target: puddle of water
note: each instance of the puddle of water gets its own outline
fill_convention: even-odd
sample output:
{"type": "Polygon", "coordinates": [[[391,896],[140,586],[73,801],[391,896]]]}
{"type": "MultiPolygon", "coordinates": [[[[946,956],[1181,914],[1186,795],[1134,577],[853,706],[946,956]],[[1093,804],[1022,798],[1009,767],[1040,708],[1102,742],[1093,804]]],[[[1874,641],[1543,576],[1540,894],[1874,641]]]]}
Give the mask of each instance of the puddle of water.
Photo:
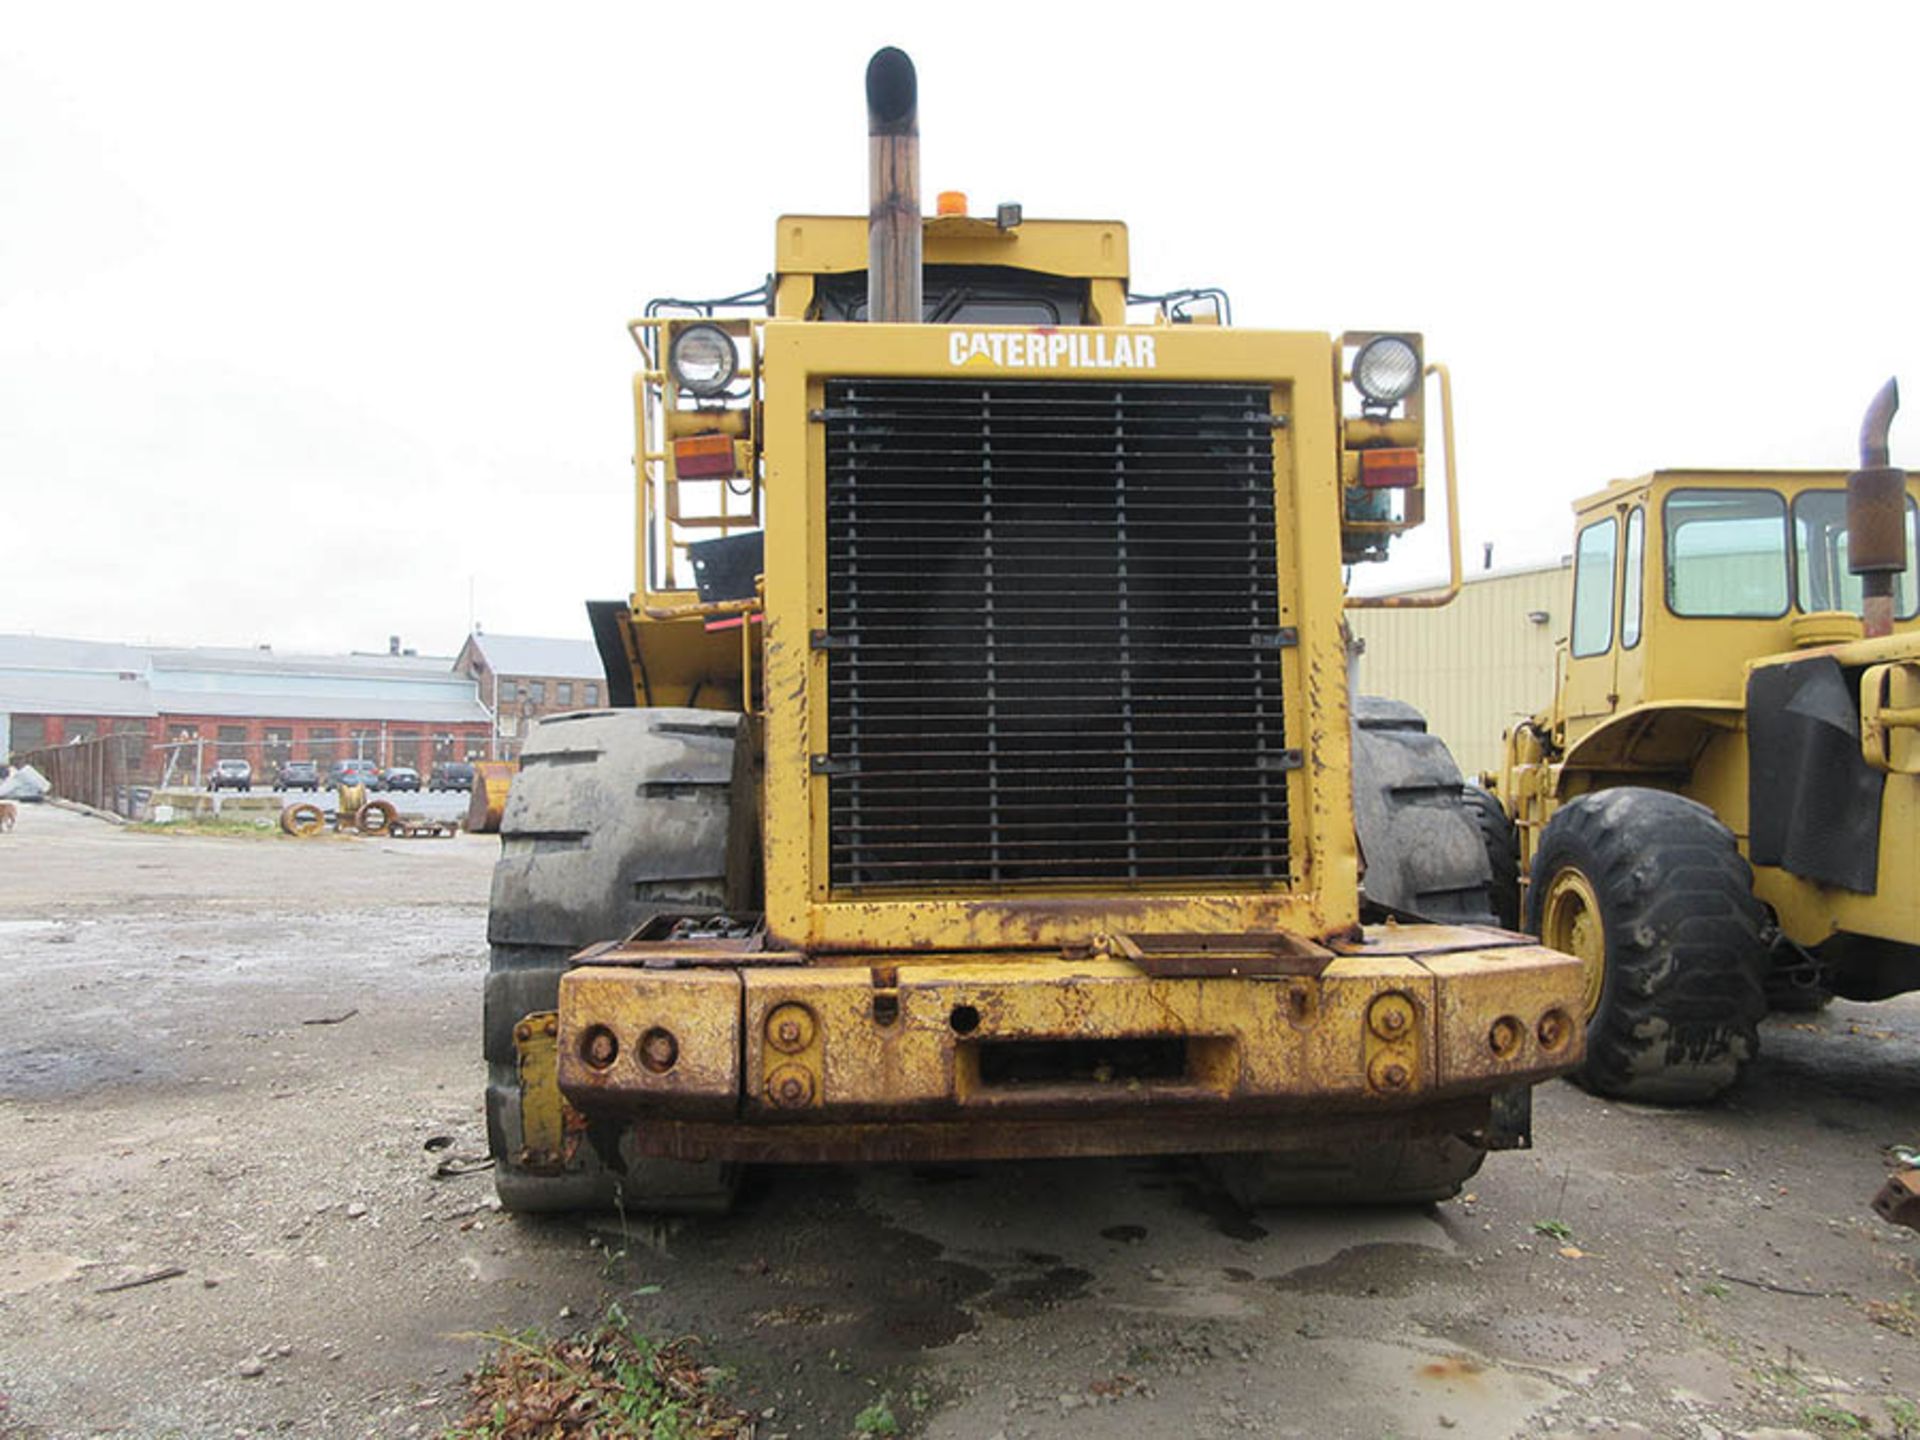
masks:
{"type": "Polygon", "coordinates": [[[1005,1318],[1023,1318],[1042,1312],[1081,1295],[1092,1278],[1091,1272],[1069,1266],[1055,1266],[1040,1275],[1017,1280],[997,1291],[986,1300],[986,1308],[1005,1318]]]}
{"type": "Polygon", "coordinates": [[[1347,1247],[1325,1262],[1301,1267],[1270,1278],[1269,1283],[1286,1292],[1360,1297],[1403,1296],[1422,1288],[1462,1280],[1470,1271],[1464,1261],[1426,1246],[1401,1242],[1374,1242],[1347,1247]]]}

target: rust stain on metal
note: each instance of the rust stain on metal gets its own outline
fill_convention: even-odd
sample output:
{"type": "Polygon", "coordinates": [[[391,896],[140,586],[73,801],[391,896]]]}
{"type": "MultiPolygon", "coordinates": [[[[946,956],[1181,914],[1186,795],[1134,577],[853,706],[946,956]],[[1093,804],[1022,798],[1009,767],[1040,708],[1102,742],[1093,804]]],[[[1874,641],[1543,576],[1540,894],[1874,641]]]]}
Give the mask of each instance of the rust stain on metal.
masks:
{"type": "Polygon", "coordinates": [[[1533,937],[1513,932],[1482,927],[1432,924],[1396,924],[1364,927],[1359,935],[1334,937],[1327,942],[1337,954],[1344,956],[1373,955],[1396,955],[1416,957],[1472,952],[1477,953],[1538,948],[1538,941],[1533,937]]]}
{"type": "Polygon", "coordinates": [[[1147,975],[1173,977],[1216,975],[1226,977],[1317,976],[1335,956],[1332,951],[1307,939],[1281,931],[1233,935],[1119,934],[1111,935],[1111,952],[1137,965],[1147,975]]]}
{"type": "Polygon", "coordinates": [[[1145,1154],[1197,1154],[1286,1149],[1322,1143],[1355,1143],[1435,1133],[1470,1134],[1485,1130],[1491,1114],[1485,1096],[1441,1105],[1406,1104],[1361,1111],[1333,1109],[1312,1101],[1288,1110],[1216,1112],[1186,1116],[1175,1126],[1150,1110],[1103,1119],[1097,1127],[1073,1117],[970,1116],[954,1121],[885,1120],[868,1123],[716,1123],[649,1119],[633,1127],[631,1143],[637,1153],[679,1159],[718,1159],[743,1163],[896,1163],[1145,1154]]]}
{"type": "Polygon", "coordinates": [[[561,1091],[582,1110],[662,1121],[727,1118],[746,1123],[854,1124],[979,1116],[1055,1119],[1155,1114],[1180,1126],[1221,1108],[1394,1106],[1536,1082],[1578,1063],[1582,1037],[1567,1017],[1577,998],[1578,967],[1539,946],[1497,943],[1479,952],[1454,949],[1471,930],[1406,925],[1394,937],[1428,941],[1428,952],[1337,957],[1310,975],[1151,974],[1115,946],[1070,957],[980,954],[783,966],[665,970],[588,964],[563,977],[558,1066],[561,1091]],[[1106,1053],[1160,1055],[1152,1071],[1114,1084],[1102,1078],[1106,1053]],[[1026,1046],[1015,1072],[994,1059],[1026,1046]]]}

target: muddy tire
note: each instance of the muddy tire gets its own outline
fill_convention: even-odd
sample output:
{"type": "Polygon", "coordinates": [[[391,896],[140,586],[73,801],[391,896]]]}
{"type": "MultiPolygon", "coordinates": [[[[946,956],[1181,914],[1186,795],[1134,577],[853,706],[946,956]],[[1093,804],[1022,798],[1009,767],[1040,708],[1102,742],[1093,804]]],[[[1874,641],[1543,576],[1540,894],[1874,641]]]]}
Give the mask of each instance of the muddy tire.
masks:
{"type": "Polygon", "coordinates": [[[488,1067],[486,1110],[497,1192],[506,1208],[523,1212],[622,1207],[631,1210],[707,1211],[724,1208],[734,1187],[733,1167],[634,1158],[610,1167],[593,1145],[581,1144],[573,1168],[560,1175],[536,1174],[519,1164],[523,1137],[514,1028],[526,1014],[556,1008],[559,982],[572,954],[588,944],[624,937],[659,910],[720,909],[725,904],[730,785],[738,717],[724,712],[678,709],[627,709],[556,716],[541,722],[529,737],[504,810],[489,913],[490,956],[483,1003],[483,1048],[488,1067]]]}
{"type": "Polygon", "coordinates": [[[1515,825],[1496,796],[1479,785],[1468,784],[1463,787],[1463,797],[1476,822],[1490,871],[1489,900],[1494,917],[1503,928],[1518,931],[1520,924],[1520,897],[1518,843],[1515,825]]]}
{"type": "Polygon", "coordinates": [[[1291,1152],[1215,1157],[1208,1166],[1233,1199],[1248,1207],[1343,1204],[1411,1205],[1451,1199],[1481,1167],[1487,1150],[1474,1139],[1448,1134],[1415,1137],[1356,1148],[1326,1146],[1291,1152]]]}
{"type": "Polygon", "coordinates": [[[1362,888],[1366,899],[1388,909],[1442,923],[1496,925],[1489,889],[1492,878],[1478,820],[1465,797],[1461,774],[1442,740],[1428,733],[1424,719],[1412,705],[1364,695],[1354,700],[1354,806],[1356,830],[1366,865],[1362,888]]]}
{"type": "Polygon", "coordinates": [[[1526,927],[1549,944],[1587,961],[1587,1059],[1573,1078],[1595,1094],[1674,1105],[1705,1102],[1729,1088],[1758,1050],[1758,1021],[1766,1014],[1764,909],[1752,894],[1752,874],[1732,835],[1705,806],[1666,792],[1629,787],[1578,797],[1556,812],[1544,830],[1530,873],[1526,927]]]}

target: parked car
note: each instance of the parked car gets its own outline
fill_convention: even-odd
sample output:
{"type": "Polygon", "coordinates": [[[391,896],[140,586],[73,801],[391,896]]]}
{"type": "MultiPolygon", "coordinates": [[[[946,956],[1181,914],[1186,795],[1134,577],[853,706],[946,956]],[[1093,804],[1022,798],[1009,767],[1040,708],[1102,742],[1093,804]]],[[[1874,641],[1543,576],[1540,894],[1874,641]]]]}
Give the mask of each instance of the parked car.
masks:
{"type": "Polygon", "coordinates": [[[320,786],[319,768],[314,761],[287,761],[280,766],[275,776],[274,790],[297,790],[317,791],[320,786]]]}
{"type": "Polygon", "coordinates": [[[244,759],[219,759],[206,779],[208,791],[216,792],[222,789],[236,789],[245,792],[251,792],[253,774],[250,762],[244,759]]]}
{"type": "Polygon", "coordinates": [[[361,785],[372,791],[379,789],[379,769],[372,760],[351,758],[335,762],[328,771],[326,783],[329,788],[336,788],[343,785],[361,785]]]}
{"type": "Polygon", "coordinates": [[[389,791],[419,791],[421,782],[418,771],[408,766],[392,766],[380,773],[380,788],[389,791]]]}
{"type": "Polygon", "coordinates": [[[474,767],[468,762],[436,762],[429,772],[427,788],[431,791],[447,790],[470,791],[473,785],[474,767]]]}

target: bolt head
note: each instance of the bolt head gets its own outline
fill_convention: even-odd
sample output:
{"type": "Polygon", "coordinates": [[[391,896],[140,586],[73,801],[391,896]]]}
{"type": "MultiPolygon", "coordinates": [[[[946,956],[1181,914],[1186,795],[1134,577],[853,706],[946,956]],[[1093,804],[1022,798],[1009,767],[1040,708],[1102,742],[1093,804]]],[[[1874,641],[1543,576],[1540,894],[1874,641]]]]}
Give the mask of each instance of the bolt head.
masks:
{"type": "Polygon", "coordinates": [[[1374,1034],[1383,1040],[1396,1041],[1410,1033],[1415,1018],[1412,1001],[1399,992],[1390,992],[1375,999],[1368,1011],[1367,1023],[1374,1034]]]}
{"type": "Polygon", "coordinates": [[[814,1093],[814,1079],[810,1073],[797,1065],[788,1064],[780,1067],[767,1077],[766,1094],[773,1104],[782,1108],[802,1108],[811,1103],[814,1093]]]}
{"type": "Polygon", "coordinates": [[[777,1006],[766,1016],[765,1031],[769,1045],[785,1054],[799,1054],[815,1041],[816,1023],[812,1012],[799,1003],[787,1002],[777,1006]]]}

